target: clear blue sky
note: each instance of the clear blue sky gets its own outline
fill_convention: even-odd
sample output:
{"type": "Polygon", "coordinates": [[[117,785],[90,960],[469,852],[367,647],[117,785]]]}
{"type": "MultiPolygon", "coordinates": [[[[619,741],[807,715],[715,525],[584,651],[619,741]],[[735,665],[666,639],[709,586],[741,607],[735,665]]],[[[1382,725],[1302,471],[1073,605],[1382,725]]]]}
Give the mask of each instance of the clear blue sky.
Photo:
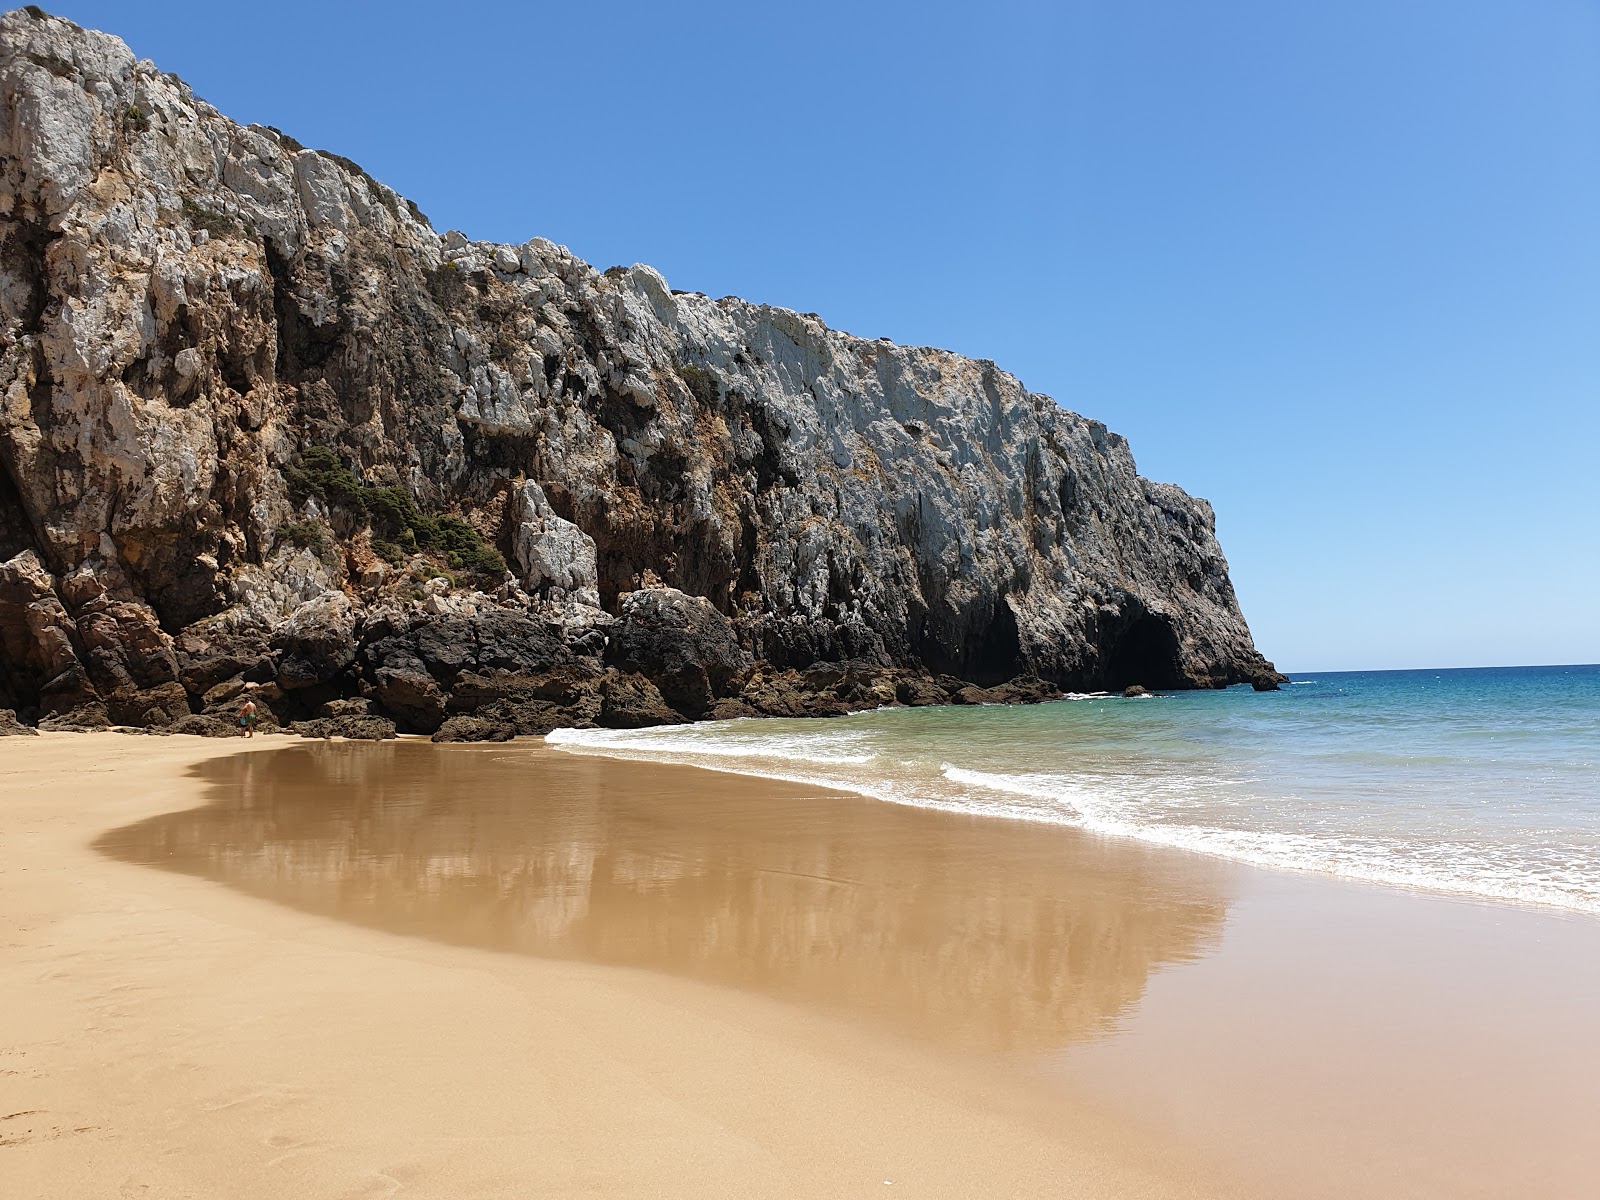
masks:
{"type": "Polygon", "coordinates": [[[56,0],[51,11],[119,35],[234,118],[279,126],[306,144],[340,151],[418,202],[438,228],[511,241],[547,235],[598,266],[649,261],[676,286],[816,311],[837,328],[991,358],[1033,387],[1129,436],[1142,472],[1211,499],[1245,612],[1263,651],[1288,670],[1600,661],[1600,4],[1589,0],[1070,0],[1055,4],[271,3],[56,0]]]}

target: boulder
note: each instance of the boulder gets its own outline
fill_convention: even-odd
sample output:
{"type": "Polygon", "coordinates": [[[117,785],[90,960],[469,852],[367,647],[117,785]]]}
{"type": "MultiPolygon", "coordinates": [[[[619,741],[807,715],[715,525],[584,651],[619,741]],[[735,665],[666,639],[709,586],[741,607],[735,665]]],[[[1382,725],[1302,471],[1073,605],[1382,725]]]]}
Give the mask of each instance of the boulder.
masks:
{"type": "Polygon", "coordinates": [[[28,550],[0,564],[0,702],[16,709],[36,704],[45,714],[66,712],[98,698],[74,644],[76,627],[57,593],[54,579],[44,568],[36,552],[28,550]]]}
{"type": "Polygon", "coordinates": [[[831,693],[819,693],[807,688],[797,672],[790,670],[776,674],[758,673],[746,684],[738,699],[761,715],[777,717],[831,717],[847,715],[851,708],[831,693]]]}
{"type": "Polygon", "coordinates": [[[542,736],[557,728],[593,726],[601,707],[599,688],[585,698],[578,706],[566,707],[548,701],[532,700],[505,700],[483,707],[474,714],[474,718],[488,725],[509,728],[518,736],[542,736]]]}
{"type": "Polygon", "coordinates": [[[232,636],[225,633],[191,628],[173,640],[179,680],[191,695],[204,696],[214,688],[228,680],[260,683],[276,678],[276,665],[265,639],[255,635],[232,636]]]}
{"type": "Polygon", "coordinates": [[[600,605],[595,540],[573,523],[559,516],[551,507],[541,486],[529,479],[512,493],[510,508],[513,560],[520,581],[528,593],[555,601],[570,600],[593,607],[600,605]]]}
{"type": "Polygon", "coordinates": [[[216,717],[197,714],[193,714],[182,718],[166,727],[164,732],[213,738],[232,737],[242,736],[242,731],[238,725],[216,717]]]}
{"type": "Polygon", "coordinates": [[[608,728],[635,728],[684,723],[687,718],[667,704],[662,694],[650,680],[640,675],[619,673],[608,677],[601,687],[602,704],[595,723],[608,728]]]}
{"type": "Polygon", "coordinates": [[[293,732],[307,738],[330,738],[337,737],[355,740],[384,740],[396,738],[397,732],[394,722],[384,717],[367,715],[316,719],[294,722],[291,727],[293,732]]]}
{"type": "Polygon", "coordinates": [[[365,697],[330,699],[319,706],[318,716],[334,718],[349,716],[364,716],[370,714],[370,702],[365,697]]]}
{"type": "Polygon", "coordinates": [[[431,741],[438,743],[469,742],[503,742],[512,740],[518,734],[514,726],[494,721],[468,716],[457,716],[447,719],[432,736],[431,741]]]}
{"type": "Polygon", "coordinates": [[[568,646],[565,627],[511,609],[494,607],[471,613],[394,615],[372,623],[369,632],[377,637],[361,648],[359,659],[372,683],[374,700],[410,730],[431,733],[439,729],[449,714],[471,714],[483,706],[505,701],[545,700],[571,703],[584,688],[592,689],[601,672],[598,662],[576,656],[568,646]]]}
{"type": "Polygon", "coordinates": [[[66,711],[52,712],[41,719],[37,727],[42,731],[55,732],[94,732],[111,728],[113,723],[104,705],[97,701],[89,701],[66,711]]]}
{"type": "Polygon", "coordinates": [[[376,698],[384,710],[405,724],[407,728],[419,732],[432,732],[438,729],[445,718],[447,696],[431,675],[416,661],[415,667],[399,666],[385,666],[375,672],[376,698]]]}
{"type": "MultiPolygon", "coordinates": [[[[949,688],[950,702],[963,705],[994,705],[1035,704],[1059,698],[1062,693],[1056,685],[1036,677],[1020,676],[1012,680],[987,688],[970,685],[953,686],[949,688]]],[[[941,680],[942,683],[958,682],[941,680]]]]}
{"type": "Polygon", "coordinates": [[[174,680],[154,687],[108,690],[104,695],[104,706],[112,724],[145,727],[166,726],[189,715],[188,697],[181,685],[174,680]]]}
{"type": "Polygon", "coordinates": [[[708,720],[729,720],[754,717],[762,715],[752,706],[737,698],[726,698],[717,701],[703,717],[708,720]]]}
{"type": "Polygon", "coordinates": [[[913,674],[906,674],[895,680],[895,698],[901,704],[909,707],[942,705],[950,702],[949,694],[929,677],[913,674]]]}
{"type": "Polygon", "coordinates": [[[279,652],[277,683],[285,691],[333,681],[355,660],[357,646],[355,635],[356,618],[350,599],[342,593],[330,592],[307,601],[298,607],[272,637],[271,646],[279,652]]]}
{"type": "Polygon", "coordinates": [[[622,671],[636,673],[649,679],[672,708],[692,720],[707,714],[716,700],[736,694],[755,663],[752,657],[740,644],[732,622],[703,597],[694,597],[672,588],[658,587],[628,593],[620,598],[620,621],[608,649],[608,660],[622,671]]]}

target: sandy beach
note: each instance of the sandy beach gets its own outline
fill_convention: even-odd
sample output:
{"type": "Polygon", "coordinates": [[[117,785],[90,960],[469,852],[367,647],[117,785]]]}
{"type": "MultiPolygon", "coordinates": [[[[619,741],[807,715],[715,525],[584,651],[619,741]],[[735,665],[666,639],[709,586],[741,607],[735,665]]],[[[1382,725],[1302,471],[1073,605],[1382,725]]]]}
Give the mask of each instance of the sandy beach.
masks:
{"type": "Polygon", "coordinates": [[[103,734],[8,739],[0,748],[0,901],[8,918],[0,969],[7,1018],[0,1048],[0,1171],[17,1197],[542,1196],[1589,1196],[1599,1167],[1589,1134],[1600,1111],[1591,1016],[1600,993],[1600,922],[1287,876],[1032,824],[951,816],[767,780],[562,753],[534,742],[492,747],[163,739],[103,734]]]}
{"type": "MultiPolygon", "coordinates": [[[[247,763],[296,750],[280,738],[252,744],[100,735],[10,739],[0,755],[1,903],[8,917],[0,980],[7,1003],[0,1083],[0,1165],[14,1197],[693,1196],[1013,1195],[1196,1196],[1230,1194],[1194,1159],[1120,1121],[1010,1086],[996,1073],[772,999],[641,970],[547,960],[381,932],[259,900],[212,882],[114,861],[91,845],[109,829],[207,800],[210,784],[191,769],[240,754],[247,763]]],[[[652,769],[608,765],[615,786],[643,786],[652,769]]]]}

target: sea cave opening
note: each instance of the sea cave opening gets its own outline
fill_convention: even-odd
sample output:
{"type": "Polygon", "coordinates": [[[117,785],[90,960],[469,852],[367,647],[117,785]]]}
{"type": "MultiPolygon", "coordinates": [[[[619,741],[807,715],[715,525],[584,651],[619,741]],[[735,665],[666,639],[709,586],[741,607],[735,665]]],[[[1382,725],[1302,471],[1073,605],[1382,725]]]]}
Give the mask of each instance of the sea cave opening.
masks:
{"type": "Polygon", "coordinates": [[[1149,613],[1142,613],[1114,639],[1105,657],[1104,686],[1110,690],[1119,690],[1134,684],[1154,689],[1182,686],[1184,681],[1178,665],[1179,641],[1168,620],[1149,613]]]}

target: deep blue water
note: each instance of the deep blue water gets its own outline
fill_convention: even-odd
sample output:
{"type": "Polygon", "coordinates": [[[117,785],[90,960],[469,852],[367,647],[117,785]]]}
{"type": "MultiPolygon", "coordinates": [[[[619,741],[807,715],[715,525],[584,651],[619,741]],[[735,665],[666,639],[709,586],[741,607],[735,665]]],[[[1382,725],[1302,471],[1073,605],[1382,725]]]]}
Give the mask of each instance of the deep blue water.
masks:
{"type": "Polygon", "coordinates": [[[561,731],[551,739],[569,748],[676,761],[850,788],[884,800],[1069,825],[1267,865],[1506,900],[1600,911],[1600,665],[1303,674],[1278,693],[1256,693],[1244,687],[1133,699],[1096,694],[1033,707],[890,709],[834,720],[747,720],[638,731],[561,731]]]}

